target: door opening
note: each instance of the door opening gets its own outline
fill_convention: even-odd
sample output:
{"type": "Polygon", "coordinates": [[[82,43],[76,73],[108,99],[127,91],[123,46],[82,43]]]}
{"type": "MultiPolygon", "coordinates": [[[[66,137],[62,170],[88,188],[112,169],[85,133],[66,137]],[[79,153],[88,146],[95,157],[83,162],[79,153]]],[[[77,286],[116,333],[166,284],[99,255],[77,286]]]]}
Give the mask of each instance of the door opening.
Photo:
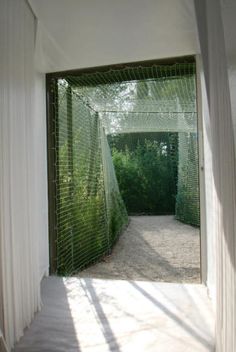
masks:
{"type": "MultiPolygon", "coordinates": [[[[50,241],[51,271],[64,275],[74,274],[103,259],[104,266],[114,246],[131,219],[130,227],[136,223],[136,233],[129,237],[130,242],[124,242],[128,248],[125,255],[129,258],[134,240],[140,241],[136,250],[140,258],[144,257],[140,248],[146,248],[145,267],[151,266],[153,271],[159,266],[160,270],[150,277],[154,280],[200,282],[200,214],[198,128],[196,94],[196,66],[193,58],[182,58],[175,62],[131,64],[87,71],[77,71],[48,75],[48,118],[50,225],[50,241]],[[143,228],[140,215],[154,221],[151,227],[143,228]],[[137,234],[137,227],[146,233],[137,234]],[[170,228],[165,230],[165,220],[170,228]],[[155,215],[164,217],[154,220],[155,215]]],[[[117,266],[123,266],[118,260],[117,266]]],[[[132,271],[139,271],[139,266],[132,271]]]]}

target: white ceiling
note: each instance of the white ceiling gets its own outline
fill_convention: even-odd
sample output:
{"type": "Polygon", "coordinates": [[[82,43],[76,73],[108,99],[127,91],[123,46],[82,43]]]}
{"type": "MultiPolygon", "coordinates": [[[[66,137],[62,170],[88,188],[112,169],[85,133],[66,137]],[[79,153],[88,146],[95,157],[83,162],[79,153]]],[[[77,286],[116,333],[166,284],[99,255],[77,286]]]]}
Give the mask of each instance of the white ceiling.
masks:
{"type": "MultiPolygon", "coordinates": [[[[193,0],[80,0],[28,0],[39,22],[37,36],[37,49],[36,60],[38,68],[42,71],[47,72],[113,64],[194,54],[199,52],[193,0]]],[[[236,0],[221,0],[228,61],[230,66],[236,65],[236,0]]]]}
{"type": "Polygon", "coordinates": [[[39,21],[37,40],[37,66],[44,71],[56,71],[111,64],[179,56],[194,54],[198,51],[193,0],[108,0],[29,0],[32,8],[39,21]]]}

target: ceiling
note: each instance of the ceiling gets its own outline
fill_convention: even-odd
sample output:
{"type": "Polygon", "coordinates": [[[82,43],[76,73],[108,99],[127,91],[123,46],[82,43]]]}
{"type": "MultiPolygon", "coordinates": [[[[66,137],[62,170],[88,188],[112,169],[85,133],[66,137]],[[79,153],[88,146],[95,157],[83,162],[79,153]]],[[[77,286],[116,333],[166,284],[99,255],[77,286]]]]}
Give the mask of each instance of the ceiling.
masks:
{"type": "MultiPolygon", "coordinates": [[[[36,37],[36,62],[38,69],[44,72],[51,72],[104,65],[181,56],[194,54],[199,52],[199,48],[195,21],[194,0],[99,0],[28,0],[38,21],[36,37]]],[[[235,24],[236,16],[236,0],[221,0],[228,64],[236,67],[236,28],[235,24]]]]}
{"type": "Polygon", "coordinates": [[[164,58],[195,54],[198,50],[193,0],[118,0],[85,0],[29,0],[32,8],[39,21],[37,32],[37,67],[44,72],[49,72],[80,68],[120,63],[164,58]]]}
{"type": "MultiPolygon", "coordinates": [[[[198,36],[196,26],[194,6],[194,0],[85,0],[28,0],[31,7],[37,19],[36,46],[36,68],[42,72],[51,72],[114,64],[181,56],[199,53],[198,36]]],[[[228,63],[231,98],[236,133],[236,38],[236,0],[221,0],[226,49],[228,63]]]]}

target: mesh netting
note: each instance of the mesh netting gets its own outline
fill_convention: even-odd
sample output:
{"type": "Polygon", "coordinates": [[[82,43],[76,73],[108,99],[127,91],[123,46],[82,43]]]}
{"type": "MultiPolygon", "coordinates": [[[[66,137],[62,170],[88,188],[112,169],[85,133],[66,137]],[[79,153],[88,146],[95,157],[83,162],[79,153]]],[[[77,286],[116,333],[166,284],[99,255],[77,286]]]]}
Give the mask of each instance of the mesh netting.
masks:
{"type": "Polygon", "coordinates": [[[116,176],[111,153],[109,146],[108,141],[103,128],[102,127],[101,139],[103,160],[104,180],[105,192],[106,198],[108,226],[110,237],[111,247],[114,244],[123,227],[128,222],[127,212],[122,198],[120,192],[116,176]]]}
{"type": "Polygon", "coordinates": [[[176,199],[176,218],[181,221],[191,225],[200,226],[200,200],[199,198],[200,194],[199,190],[198,153],[198,146],[197,133],[188,133],[179,133],[179,148],[178,175],[178,185],[177,187],[178,191],[176,199]]]}
{"type": "Polygon", "coordinates": [[[57,159],[56,163],[57,175],[56,184],[57,246],[57,268],[59,274],[70,274],[85,267],[110,252],[116,238],[123,225],[127,222],[127,216],[124,205],[119,193],[112,162],[107,165],[110,157],[105,135],[97,113],[87,106],[78,97],[65,81],[60,81],[58,85],[58,93],[56,130],[57,159]]]}
{"type": "Polygon", "coordinates": [[[153,66],[151,72],[146,72],[144,68],[126,69],[119,71],[119,79],[124,81],[112,83],[118,74],[116,70],[102,74],[102,83],[98,84],[101,79],[95,84],[96,81],[94,75],[87,75],[78,78],[70,77],[70,82],[76,86],[76,90],[82,99],[95,110],[98,111],[101,118],[107,134],[127,133],[138,132],[163,132],[167,131],[172,132],[195,132],[197,131],[195,81],[194,66],[189,64],[184,66],[178,65],[163,67],[153,66]],[[144,78],[149,73],[150,77],[144,78]]]}
{"type": "Polygon", "coordinates": [[[109,252],[128,220],[127,213],[122,197],[123,196],[129,213],[176,214],[177,219],[190,224],[199,225],[199,190],[195,71],[195,64],[178,64],[166,66],[135,67],[96,73],[86,73],[78,75],[70,75],[57,80],[57,99],[55,103],[56,163],[57,176],[55,182],[56,205],[57,259],[58,274],[70,274],[79,270],[96,261],[109,252]],[[137,187],[135,192],[134,183],[137,187]]]}

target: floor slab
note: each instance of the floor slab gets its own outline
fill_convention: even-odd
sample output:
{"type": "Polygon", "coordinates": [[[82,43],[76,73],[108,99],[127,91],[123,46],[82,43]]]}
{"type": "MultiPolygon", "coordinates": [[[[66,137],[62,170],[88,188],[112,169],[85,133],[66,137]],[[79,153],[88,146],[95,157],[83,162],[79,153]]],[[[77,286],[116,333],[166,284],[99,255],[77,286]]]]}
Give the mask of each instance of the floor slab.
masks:
{"type": "Polygon", "coordinates": [[[49,277],[42,281],[42,297],[43,303],[42,310],[36,316],[32,324],[15,348],[13,352],[58,352],[62,351],[71,352],[77,351],[88,352],[176,352],[205,352],[214,351],[214,315],[204,286],[196,284],[180,284],[117,280],[106,280],[74,277],[68,278],[49,277]]]}

